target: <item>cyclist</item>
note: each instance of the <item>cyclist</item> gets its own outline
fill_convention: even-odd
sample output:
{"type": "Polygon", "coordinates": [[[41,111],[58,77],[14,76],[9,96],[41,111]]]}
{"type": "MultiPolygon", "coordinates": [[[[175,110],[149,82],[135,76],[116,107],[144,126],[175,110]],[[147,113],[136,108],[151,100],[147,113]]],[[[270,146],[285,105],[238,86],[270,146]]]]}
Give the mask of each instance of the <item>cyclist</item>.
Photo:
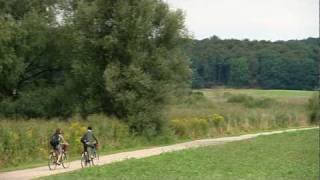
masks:
{"type": "Polygon", "coordinates": [[[88,147],[92,149],[95,149],[98,144],[98,141],[96,137],[94,136],[92,127],[90,126],[87,128],[87,132],[82,136],[81,141],[83,144],[83,148],[84,152],[86,152],[90,154],[92,154],[88,152],[88,148],[88,147]]]}
{"type": "Polygon", "coordinates": [[[57,128],[51,139],[50,143],[53,149],[53,150],[58,157],[56,162],[59,166],[60,164],[62,155],[63,151],[63,150],[68,144],[65,140],[62,134],[63,134],[61,129],[59,128],[57,128]]]}

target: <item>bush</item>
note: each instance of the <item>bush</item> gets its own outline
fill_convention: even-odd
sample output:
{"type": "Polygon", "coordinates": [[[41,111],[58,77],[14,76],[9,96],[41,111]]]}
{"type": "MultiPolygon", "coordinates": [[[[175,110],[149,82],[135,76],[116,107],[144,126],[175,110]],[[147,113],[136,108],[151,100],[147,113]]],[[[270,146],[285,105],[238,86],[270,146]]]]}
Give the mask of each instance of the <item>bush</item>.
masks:
{"type": "Polygon", "coordinates": [[[227,98],[233,95],[232,94],[231,92],[224,92],[223,95],[223,97],[227,98]]]}
{"type": "Polygon", "coordinates": [[[206,99],[203,93],[201,92],[193,92],[186,98],[185,103],[188,104],[193,104],[198,102],[205,101],[206,99]]]}
{"type": "Polygon", "coordinates": [[[246,102],[254,100],[254,98],[250,96],[242,94],[237,94],[239,95],[229,95],[227,101],[227,102],[234,103],[246,103],[246,102]]]}
{"type": "Polygon", "coordinates": [[[309,117],[310,123],[314,124],[319,123],[320,123],[320,92],[315,93],[311,98],[310,98],[308,103],[309,117]]]}
{"type": "Polygon", "coordinates": [[[242,104],[247,107],[250,108],[267,108],[277,103],[276,101],[270,98],[254,98],[254,97],[242,94],[237,94],[239,95],[230,95],[227,100],[227,102],[232,103],[238,103],[242,104]]]}
{"type": "Polygon", "coordinates": [[[270,107],[274,104],[276,104],[276,101],[270,98],[264,98],[260,99],[254,99],[250,101],[245,102],[245,105],[250,108],[266,108],[270,107]]]}
{"type": "Polygon", "coordinates": [[[210,117],[209,117],[208,121],[215,124],[213,125],[220,126],[223,122],[224,124],[224,119],[225,121],[224,117],[218,114],[214,114],[210,117]]]}
{"type": "Polygon", "coordinates": [[[221,127],[221,126],[224,122],[224,117],[218,114],[212,114],[214,115],[205,118],[201,118],[181,119],[175,119],[171,121],[170,122],[171,127],[175,133],[177,135],[183,137],[196,138],[213,135],[209,133],[209,129],[213,129],[221,127]]]}
{"type": "Polygon", "coordinates": [[[20,93],[17,99],[12,98],[8,98],[0,101],[0,116],[5,117],[10,117],[33,118],[42,118],[61,117],[65,118],[70,117],[73,112],[72,109],[74,106],[70,99],[70,95],[63,93],[64,89],[59,87],[54,88],[43,88],[20,93]]]}
{"type": "Polygon", "coordinates": [[[190,119],[176,119],[171,121],[171,127],[175,133],[177,135],[181,137],[195,138],[203,136],[207,134],[209,127],[209,125],[207,119],[201,118],[194,118],[190,119]]]}

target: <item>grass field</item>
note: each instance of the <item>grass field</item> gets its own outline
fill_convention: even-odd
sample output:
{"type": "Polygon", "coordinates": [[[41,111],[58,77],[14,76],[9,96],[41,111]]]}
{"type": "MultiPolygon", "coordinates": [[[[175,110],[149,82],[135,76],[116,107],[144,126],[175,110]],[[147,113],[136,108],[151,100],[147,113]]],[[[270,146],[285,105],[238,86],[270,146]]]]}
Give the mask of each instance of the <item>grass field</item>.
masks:
{"type": "Polygon", "coordinates": [[[46,164],[46,159],[50,150],[48,144],[49,137],[58,126],[64,130],[66,139],[70,145],[69,152],[73,158],[78,158],[82,147],[79,140],[89,124],[94,126],[96,134],[99,138],[101,145],[101,151],[108,154],[114,152],[126,150],[173,143],[194,139],[209,138],[250,133],[252,132],[310,126],[308,119],[308,113],[306,109],[308,98],[312,96],[312,91],[265,90],[244,89],[206,89],[189,97],[184,101],[170,105],[167,112],[168,126],[164,132],[159,136],[150,138],[141,136],[134,136],[128,132],[128,125],[115,118],[107,117],[103,115],[91,115],[86,122],[77,117],[73,117],[65,121],[54,119],[49,120],[39,119],[28,120],[20,119],[16,120],[4,119],[0,120],[0,154],[6,154],[6,156],[0,156],[0,171],[4,171],[37,166],[46,164]]]}
{"type": "Polygon", "coordinates": [[[93,179],[116,180],[155,180],[159,179],[176,180],[218,180],[222,179],[227,180],[236,180],[240,179],[251,180],[265,180],[269,179],[278,180],[315,180],[319,179],[319,129],[314,130],[300,131],[268,136],[262,136],[255,139],[244,141],[209,147],[181,151],[143,159],[136,160],[134,159],[105,166],[87,169],[70,173],[43,178],[48,180],[52,179],[59,180],[69,179],[67,180],[78,179],[89,180],[93,179]]]}
{"type": "Polygon", "coordinates": [[[311,96],[314,92],[315,91],[311,91],[293,90],[272,90],[252,89],[215,89],[215,91],[212,91],[212,89],[204,89],[200,91],[204,92],[207,96],[209,96],[214,95],[218,93],[224,93],[228,92],[230,93],[245,94],[253,96],[258,96],[278,98],[307,98],[311,96]]]}

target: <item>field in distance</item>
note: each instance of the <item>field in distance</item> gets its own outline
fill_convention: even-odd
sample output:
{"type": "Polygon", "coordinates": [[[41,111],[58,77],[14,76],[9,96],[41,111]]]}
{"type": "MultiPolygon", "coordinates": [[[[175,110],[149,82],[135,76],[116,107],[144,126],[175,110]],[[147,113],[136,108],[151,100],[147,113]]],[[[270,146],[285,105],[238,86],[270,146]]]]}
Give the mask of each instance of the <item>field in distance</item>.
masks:
{"type": "Polygon", "coordinates": [[[220,93],[224,93],[228,92],[231,93],[244,94],[254,96],[266,97],[277,98],[308,98],[315,92],[313,91],[293,90],[273,90],[253,89],[226,89],[220,88],[222,89],[202,89],[201,92],[205,93],[206,96],[210,96],[214,94],[213,92],[220,93]]]}

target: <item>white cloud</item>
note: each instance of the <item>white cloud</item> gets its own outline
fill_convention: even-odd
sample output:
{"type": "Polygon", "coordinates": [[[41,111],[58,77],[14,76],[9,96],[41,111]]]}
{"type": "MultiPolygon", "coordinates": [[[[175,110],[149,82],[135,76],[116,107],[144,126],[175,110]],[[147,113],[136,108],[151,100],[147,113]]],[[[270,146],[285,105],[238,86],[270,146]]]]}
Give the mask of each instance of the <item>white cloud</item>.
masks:
{"type": "Polygon", "coordinates": [[[246,38],[253,39],[277,40],[302,39],[310,37],[317,37],[319,32],[319,13],[318,0],[166,0],[172,8],[178,8],[183,10],[186,14],[186,26],[197,39],[201,39],[209,37],[213,35],[217,35],[222,38],[231,38],[242,39],[246,38]]]}

